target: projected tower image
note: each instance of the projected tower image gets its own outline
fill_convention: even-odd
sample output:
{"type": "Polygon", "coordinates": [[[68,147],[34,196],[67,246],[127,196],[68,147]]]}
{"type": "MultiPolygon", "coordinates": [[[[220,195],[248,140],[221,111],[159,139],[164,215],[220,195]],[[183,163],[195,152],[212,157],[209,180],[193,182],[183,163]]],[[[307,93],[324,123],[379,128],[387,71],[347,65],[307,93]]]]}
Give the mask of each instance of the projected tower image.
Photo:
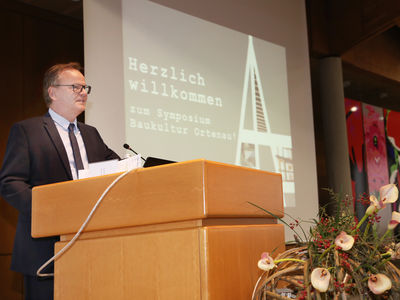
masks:
{"type": "Polygon", "coordinates": [[[285,202],[292,202],[294,197],[295,190],[294,183],[294,168],[292,158],[292,143],[291,136],[287,135],[274,133],[271,129],[268,113],[268,107],[262,86],[262,82],[258,68],[253,42],[252,36],[248,36],[248,47],[241,106],[235,164],[258,169],[262,169],[262,160],[272,161],[273,169],[269,168],[270,171],[282,173],[284,197],[285,202]]]}

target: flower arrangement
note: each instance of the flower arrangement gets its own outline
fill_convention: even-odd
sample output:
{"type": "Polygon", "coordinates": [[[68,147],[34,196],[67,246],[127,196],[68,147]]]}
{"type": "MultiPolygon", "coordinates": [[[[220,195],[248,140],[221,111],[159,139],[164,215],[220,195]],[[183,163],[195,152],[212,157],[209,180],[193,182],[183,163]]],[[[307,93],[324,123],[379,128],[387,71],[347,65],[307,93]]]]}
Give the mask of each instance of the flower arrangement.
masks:
{"type": "MultiPolygon", "coordinates": [[[[390,260],[400,258],[400,243],[396,245],[393,231],[400,222],[400,212],[392,212],[392,218],[385,233],[381,236],[377,233],[376,224],[379,219],[376,213],[388,204],[396,202],[398,197],[398,190],[395,185],[389,184],[380,188],[379,199],[372,195],[369,199],[369,206],[360,221],[354,217],[349,198],[342,199],[330,191],[337,204],[335,215],[330,216],[322,209],[319,214],[319,220],[312,220],[314,225],[307,236],[301,225],[302,221],[295,220],[289,224],[281,220],[294,231],[299,247],[290,249],[280,254],[274,259],[267,253],[263,253],[257,266],[265,272],[260,277],[254,289],[252,299],[343,299],[400,299],[400,271],[390,260]]],[[[264,209],[269,214],[274,215],[264,209]]]]}

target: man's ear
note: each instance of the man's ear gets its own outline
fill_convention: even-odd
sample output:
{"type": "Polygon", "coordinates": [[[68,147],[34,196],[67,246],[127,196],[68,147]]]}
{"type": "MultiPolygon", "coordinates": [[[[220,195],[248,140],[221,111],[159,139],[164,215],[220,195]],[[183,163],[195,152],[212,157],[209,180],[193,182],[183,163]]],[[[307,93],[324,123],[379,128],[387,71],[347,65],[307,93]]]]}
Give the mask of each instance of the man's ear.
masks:
{"type": "Polygon", "coordinates": [[[50,97],[52,101],[54,101],[56,97],[55,96],[55,91],[54,87],[50,86],[48,89],[48,91],[49,97],[50,97]]]}

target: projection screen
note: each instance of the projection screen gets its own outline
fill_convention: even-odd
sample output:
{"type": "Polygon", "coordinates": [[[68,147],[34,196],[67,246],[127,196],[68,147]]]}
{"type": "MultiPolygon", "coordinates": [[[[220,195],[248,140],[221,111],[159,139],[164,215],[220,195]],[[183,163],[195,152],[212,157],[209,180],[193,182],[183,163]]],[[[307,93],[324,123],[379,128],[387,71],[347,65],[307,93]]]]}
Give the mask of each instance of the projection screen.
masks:
{"type": "Polygon", "coordinates": [[[84,4],[85,50],[85,70],[87,82],[94,87],[86,114],[86,122],[97,127],[108,145],[124,157],[122,144],[126,142],[144,157],[153,156],[178,161],[200,158],[282,173],[285,208],[287,212],[296,211],[296,215],[314,217],[317,210],[316,172],[306,26],[304,1],[211,1],[174,1],[122,0],[114,1],[86,0],[84,4]]]}

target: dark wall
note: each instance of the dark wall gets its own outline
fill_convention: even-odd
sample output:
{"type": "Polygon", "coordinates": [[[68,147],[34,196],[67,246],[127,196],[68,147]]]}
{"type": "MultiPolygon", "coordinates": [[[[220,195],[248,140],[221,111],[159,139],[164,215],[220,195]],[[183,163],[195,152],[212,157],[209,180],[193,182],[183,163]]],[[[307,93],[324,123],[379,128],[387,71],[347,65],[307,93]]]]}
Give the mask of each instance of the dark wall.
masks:
{"type": "MultiPolygon", "coordinates": [[[[31,117],[44,114],[47,110],[41,94],[42,77],[45,70],[53,64],[62,62],[77,61],[83,65],[83,27],[81,21],[72,19],[25,5],[5,1],[0,4],[0,36],[2,40],[0,50],[1,63],[0,82],[1,93],[0,102],[0,160],[2,164],[10,127],[14,122],[31,117]]],[[[11,254],[18,212],[0,197],[0,299],[22,299],[22,279],[20,275],[9,270],[11,254]]]]}

